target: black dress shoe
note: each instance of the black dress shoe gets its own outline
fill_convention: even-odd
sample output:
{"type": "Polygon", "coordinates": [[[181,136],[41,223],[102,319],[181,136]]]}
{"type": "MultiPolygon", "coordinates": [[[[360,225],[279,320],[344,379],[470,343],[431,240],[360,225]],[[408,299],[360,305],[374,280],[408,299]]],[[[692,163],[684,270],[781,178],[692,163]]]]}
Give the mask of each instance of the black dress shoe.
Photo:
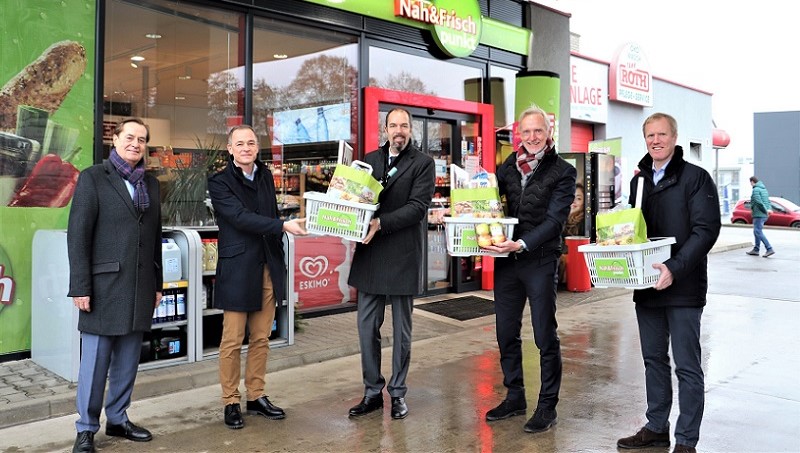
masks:
{"type": "Polygon", "coordinates": [[[557,413],[555,409],[546,409],[537,407],[533,415],[524,426],[524,431],[530,433],[536,433],[543,432],[548,430],[557,423],[557,413]]]}
{"type": "Polygon", "coordinates": [[[353,417],[357,417],[366,415],[379,409],[383,409],[383,399],[382,395],[373,397],[369,397],[365,396],[360,403],[353,407],[349,411],[349,416],[353,417]]]}
{"type": "Polygon", "coordinates": [[[119,437],[123,437],[131,441],[144,442],[152,440],[152,436],[149,431],[136,425],[129,421],[127,421],[120,425],[106,424],[106,435],[119,437]]]}
{"type": "Polygon", "coordinates": [[[526,414],[526,401],[515,401],[503,400],[498,406],[486,412],[485,419],[488,421],[493,421],[505,419],[513,416],[524,415],[526,414]]]}
{"type": "Polygon", "coordinates": [[[240,404],[236,403],[225,405],[224,412],[224,421],[226,426],[231,429],[240,429],[244,427],[244,422],[241,411],[240,404]]]}
{"type": "Polygon", "coordinates": [[[403,397],[392,397],[391,400],[392,405],[391,412],[391,417],[394,419],[401,419],[405,418],[408,414],[408,408],[403,397]]]}
{"type": "Polygon", "coordinates": [[[95,453],[94,442],[94,433],[91,431],[82,431],[77,434],[75,442],[73,448],[72,453],[95,453]]]}
{"type": "Polygon", "coordinates": [[[283,409],[272,404],[266,396],[262,396],[254,401],[247,401],[247,413],[251,415],[260,415],[270,419],[281,419],[285,418],[285,413],[283,409]]]}

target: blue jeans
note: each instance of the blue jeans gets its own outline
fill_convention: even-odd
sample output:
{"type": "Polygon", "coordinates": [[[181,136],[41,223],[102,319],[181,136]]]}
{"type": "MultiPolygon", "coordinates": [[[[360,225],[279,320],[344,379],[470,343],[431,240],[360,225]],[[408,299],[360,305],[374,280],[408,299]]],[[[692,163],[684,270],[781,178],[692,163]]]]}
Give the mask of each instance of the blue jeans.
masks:
{"type": "Polygon", "coordinates": [[[758,251],[760,247],[761,242],[763,242],[768,252],[773,249],[763,232],[763,228],[767,218],[761,218],[753,218],[754,232],[755,243],[754,244],[754,250],[758,251]]]}

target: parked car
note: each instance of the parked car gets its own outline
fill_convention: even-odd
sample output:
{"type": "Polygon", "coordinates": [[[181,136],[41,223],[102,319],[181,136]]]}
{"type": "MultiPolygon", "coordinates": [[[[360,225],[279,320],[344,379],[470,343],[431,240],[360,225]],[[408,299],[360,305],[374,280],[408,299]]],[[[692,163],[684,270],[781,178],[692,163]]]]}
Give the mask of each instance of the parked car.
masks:
{"type": "MultiPolygon", "coordinates": [[[[775,226],[786,226],[796,228],[800,228],[800,206],[786,199],[779,197],[770,197],[770,200],[773,212],[769,216],[765,224],[775,226]]],[[[752,220],[750,204],[750,200],[740,200],[736,205],[731,216],[731,222],[735,224],[752,224],[752,220]]]]}

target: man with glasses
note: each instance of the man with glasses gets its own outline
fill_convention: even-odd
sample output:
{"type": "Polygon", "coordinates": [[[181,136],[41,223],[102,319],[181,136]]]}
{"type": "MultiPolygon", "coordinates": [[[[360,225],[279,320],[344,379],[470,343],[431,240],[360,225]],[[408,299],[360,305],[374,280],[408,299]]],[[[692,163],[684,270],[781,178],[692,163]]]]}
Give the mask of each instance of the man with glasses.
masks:
{"type": "Polygon", "coordinates": [[[486,413],[486,421],[495,421],[526,414],[527,405],[523,380],[521,331],[523,311],[527,301],[530,308],[535,343],[540,352],[541,385],[536,410],[524,426],[525,432],[536,433],[550,429],[557,421],[556,409],[562,376],[562,363],[556,318],[557,272],[561,249],[561,235],[575,195],[577,170],[556,153],[548,113],[534,105],[521,113],[517,129],[522,142],[515,153],[509,156],[496,172],[500,191],[507,198],[507,214],[520,220],[512,238],[486,249],[499,253],[512,253],[496,260],[494,280],[495,291],[496,335],[501,357],[500,362],[508,395],[500,404],[486,413]]]}

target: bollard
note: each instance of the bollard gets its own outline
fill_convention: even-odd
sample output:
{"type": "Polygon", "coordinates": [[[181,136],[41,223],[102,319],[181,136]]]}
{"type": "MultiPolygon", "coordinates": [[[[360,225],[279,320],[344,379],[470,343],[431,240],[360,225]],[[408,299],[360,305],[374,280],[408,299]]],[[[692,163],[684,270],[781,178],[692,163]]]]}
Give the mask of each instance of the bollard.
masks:
{"type": "Polygon", "coordinates": [[[567,245],[566,280],[567,290],[574,292],[585,292],[591,290],[591,280],[584,256],[578,250],[578,246],[588,244],[590,241],[588,237],[580,236],[569,236],[564,239],[567,245]]]}

